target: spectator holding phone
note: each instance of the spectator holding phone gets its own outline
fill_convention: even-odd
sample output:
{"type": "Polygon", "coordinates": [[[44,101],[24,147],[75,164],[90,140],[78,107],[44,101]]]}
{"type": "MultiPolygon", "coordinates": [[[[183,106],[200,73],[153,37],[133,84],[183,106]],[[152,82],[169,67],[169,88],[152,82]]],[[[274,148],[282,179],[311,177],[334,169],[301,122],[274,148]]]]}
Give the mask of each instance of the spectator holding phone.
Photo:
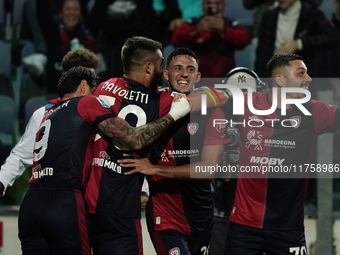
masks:
{"type": "Polygon", "coordinates": [[[226,4],[224,0],[203,0],[202,4],[202,8],[204,15],[198,18],[189,19],[189,20],[178,27],[174,32],[171,39],[171,43],[176,47],[188,47],[198,54],[200,62],[200,70],[203,77],[224,77],[229,71],[235,67],[234,52],[236,50],[241,50],[250,43],[248,31],[235,21],[223,16],[223,14],[226,8],[226,4]]]}

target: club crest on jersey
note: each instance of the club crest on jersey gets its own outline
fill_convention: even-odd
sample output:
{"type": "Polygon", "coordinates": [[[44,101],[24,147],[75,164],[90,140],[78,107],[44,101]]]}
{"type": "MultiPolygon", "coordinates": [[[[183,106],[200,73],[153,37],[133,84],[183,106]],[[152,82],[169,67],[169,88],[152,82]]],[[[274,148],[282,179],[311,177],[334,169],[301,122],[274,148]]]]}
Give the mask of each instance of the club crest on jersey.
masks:
{"type": "Polygon", "coordinates": [[[254,115],[253,116],[249,116],[249,120],[254,120],[252,121],[260,122],[261,121],[258,116],[254,115]]]}
{"type": "Polygon", "coordinates": [[[330,110],[333,106],[333,105],[326,103],[326,107],[330,110]]]}
{"type": "Polygon", "coordinates": [[[187,127],[188,132],[192,135],[193,135],[198,131],[199,125],[198,123],[189,123],[187,127]]]}
{"type": "Polygon", "coordinates": [[[173,248],[169,251],[169,255],[180,255],[180,251],[179,247],[175,247],[173,248]]]}
{"type": "Polygon", "coordinates": [[[215,126],[217,131],[221,133],[221,132],[225,132],[226,126],[226,124],[222,124],[220,123],[215,126]]]}
{"type": "Polygon", "coordinates": [[[254,146],[254,150],[261,151],[263,150],[262,146],[263,136],[259,131],[251,130],[250,130],[247,135],[247,140],[246,145],[245,143],[247,149],[251,148],[250,147],[250,146],[254,146]]]}
{"type": "Polygon", "coordinates": [[[290,118],[290,122],[292,126],[296,129],[300,126],[301,122],[301,116],[294,116],[290,118]]]}
{"type": "Polygon", "coordinates": [[[103,158],[109,160],[110,160],[110,156],[105,152],[107,151],[100,151],[99,154],[99,158],[103,158]]]}

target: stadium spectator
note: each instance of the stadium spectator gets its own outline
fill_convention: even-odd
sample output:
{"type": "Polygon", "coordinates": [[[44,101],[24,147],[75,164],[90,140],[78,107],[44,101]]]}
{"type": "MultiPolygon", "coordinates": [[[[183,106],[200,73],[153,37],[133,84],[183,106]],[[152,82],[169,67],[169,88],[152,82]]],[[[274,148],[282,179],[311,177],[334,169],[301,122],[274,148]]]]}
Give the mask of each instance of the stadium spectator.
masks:
{"type": "Polygon", "coordinates": [[[202,4],[202,8],[204,15],[198,18],[191,19],[184,23],[175,30],[172,36],[171,43],[176,47],[187,47],[197,53],[200,61],[200,71],[203,77],[225,77],[225,74],[235,67],[234,51],[243,49],[250,43],[248,32],[246,29],[238,25],[236,21],[228,19],[229,18],[223,16],[226,6],[225,0],[203,0],[202,4]]]}
{"type": "Polygon", "coordinates": [[[263,17],[259,32],[258,43],[256,54],[255,71],[260,77],[264,77],[267,61],[274,53],[296,53],[304,57],[304,61],[309,68],[309,73],[314,77],[327,77],[325,53],[325,49],[336,46],[340,43],[340,37],[328,22],[321,10],[304,1],[296,0],[278,0],[279,6],[274,9],[266,11],[263,17]]]}
{"type": "Polygon", "coordinates": [[[158,17],[161,23],[162,36],[161,41],[163,45],[164,46],[170,43],[170,39],[173,32],[179,25],[183,23],[182,13],[180,9],[179,8],[179,4],[177,0],[153,0],[153,8],[156,12],[157,17],[158,17]]]}
{"type": "MultiPolygon", "coordinates": [[[[256,9],[254,13],[253,23],[252,36],[257,38],[259,29],[264,12],[270,8],[275,8],[277,4],[278,3],[274,0],[243,0],[243,4],[245,8],[250,10],[252,9],[256,9]]],[[[304,1],[308,2],[311,4],[315,6],[319,6],[322,2],[324,0],[301,0],[304,1]]]]}
{"type": "MultiPolygon", "coordinates": [[[[340,44],[336,47],[328,50],[328,70],[330,70],[330,77],[334,77],[331,80],[332,88],[334,92],[334,98],[339,100],[340,96],[340,81],[338,78],[334,78],[340,76],[340,69],[337,63],[340,57],[340,44]]],[[[338,0],[334,0],[334,3],[335,11],[329,19],[330,23],[337,31],[340,37],[340,1],[338,0]]]]}
{"type": "MultiPolygon", "coordinates": [[[[46,88],[46,93],[56,93],[56,84],[62,72],[61,60],[68,51],[79,48],[87,48],[100,56],[100,48],[95,39],[86,27],[82,17],[82,8],[80,0],[64,0],[60,2],[38,0],[34,1],[27,0],[24,4],[23,11],[23,20],[21,32],[21,39],[25,42],[22,54],[23,56],[22,62],[31,75],[31,76],[40,88],[46,88]]],[[[98,71],[103,68],[105,69],[105,63],[101,60],[102,66],[98,71]]]]}
{"type": "Polygon", "coordinates": [[[338,32],[339,35],[340,33],[340,2],[339,0],[335,0],[334,2],[335,12],[330,19],[331,24],[335,27],[338,32]]]}
{"type": "Polygon", "coordinates": [[[162,35],[161,24],[152,5],[152,0],[145,0],[141,1],[131,0],[109,0],[105,1],[96,1],[89,15],[87,25],[92,33],[101,41],[103,49],[103,53],[107,66],[107,72],[103,78],[119,77],[123,75],[123,69],[121,57],[121,49],[125,41],[132,36],[144,36],[158,41],[162,41],[162,35]]]}

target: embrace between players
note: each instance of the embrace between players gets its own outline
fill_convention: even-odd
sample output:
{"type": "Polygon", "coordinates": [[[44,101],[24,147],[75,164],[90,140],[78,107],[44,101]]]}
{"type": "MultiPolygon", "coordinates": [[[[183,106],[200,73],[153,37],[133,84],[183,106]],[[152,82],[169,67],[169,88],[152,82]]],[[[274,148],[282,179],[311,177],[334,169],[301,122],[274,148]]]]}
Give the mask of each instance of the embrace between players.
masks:
{"type": "MultiPolygon", "coordinates": [[[[156,92],[158,81],[163,72],[161,44],[143,37],[134,37],[127,40],[122,49],[122,60],[124,68],[124,77],[110,79],[96,87],[97,76],[93,71],[80,64],[64,73],[59,81],[58,88],[60,98],[47,110],[38,132],[34,149],[34,161],[29,189],[21,205],[19,216],[19,236],[24,254],[91,254],[93,248],[94,254],[143,254],[140,219],[141,191],[144,175],[149,175],[150,198],[146,208],[148,229],[157,254],[208,254],[213,223],[213,204],[209,179],[205,178],[198,180],[190,179],[190,165],[215,165],[220,163],[227,137],[223,128],[213,128],[212,120],[233,118],[239,121],[252,117],[245,102],[245,115],[232,117],[232,101],[221,91],[218,95],[227,103],[221,108],[210,107],[205,118],[199,113],[201,92],[191,93],[200,76],[197,57],[191,50],[179,48],[169,55],[164,76],[169,83],[169,90],[184,93],[175,102],[172,92],[156,92]],[[196,132],[188,132],[191,124],[196,124],[196,132]],[[174,151],[190,152],[179,155],[170,153],[174,151]],[[190,98],[191,107],[185,97],[190,98]]],[[[227,254],[289,254],[290,247],[298,247],[302,251],[306,250],[303,223],[303,202],[306,179],[276,179],[239,176],[234,204],[232,209],[226,247],[220,248],[227,254]]],[[[285,130],[279,127],[240,128],[241,142],[240,165],[250,165],[249,158],[253,156],[282,158],[287,162],[308,162],[311,150],[301,149],[323,132],[332,131],[339,127],[339,108],[312,100],[306,103],[313,114],[309,116],[302,116],[300,128],[285,130]],[[264,149],[260,150],[247,145],[246,137],[254,130],[254,134],[262,134],[261,138],[283,139],[288,135],[296,141],[296,148],[264,149]]],[[[274,78],[270,87],[277,87],[279,94],[282,87],[308,87],[311,81],[305,65],[300,57],[294,54],[277,54],[267,64],[268,76],[274,78]]],[[[256,109],[269,109],[271,104],[271,92],[251,94],[256,109]]],[[[293,106],[288,106],[291,116],[301,116],[301,112],[293,106]]],[[[3,182],[0,170],[0,178],[2,189],[6,188],[3,182]]],[[[299,98],[304,95],[292,94],[291,98],[299,98]]],[[[275,112],[277,118],[281,117],[275,112]]]]}

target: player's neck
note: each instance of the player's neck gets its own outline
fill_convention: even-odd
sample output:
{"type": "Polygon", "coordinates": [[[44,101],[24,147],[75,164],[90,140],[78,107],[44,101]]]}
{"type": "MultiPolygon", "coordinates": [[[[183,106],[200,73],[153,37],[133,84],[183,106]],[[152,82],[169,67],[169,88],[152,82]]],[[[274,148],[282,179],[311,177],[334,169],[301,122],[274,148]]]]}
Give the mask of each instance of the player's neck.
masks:
{"type": "Polygon", "coordinates": [[[65,94],[61,99],[61,101],[64,101],[70,99],[74,97],[76,97],[74,93],[70,94],[65,94]]]}
{"type": "Polygon", "coordinates": [[[134,80],[138,82],[147,87],[150,87],[150,82],[148,78],[148,76],[147,78],[144,74],[134,73],[127,73],[129,74],[124,74],[124,78],[125,76],[126,78],[134,80]]]}

